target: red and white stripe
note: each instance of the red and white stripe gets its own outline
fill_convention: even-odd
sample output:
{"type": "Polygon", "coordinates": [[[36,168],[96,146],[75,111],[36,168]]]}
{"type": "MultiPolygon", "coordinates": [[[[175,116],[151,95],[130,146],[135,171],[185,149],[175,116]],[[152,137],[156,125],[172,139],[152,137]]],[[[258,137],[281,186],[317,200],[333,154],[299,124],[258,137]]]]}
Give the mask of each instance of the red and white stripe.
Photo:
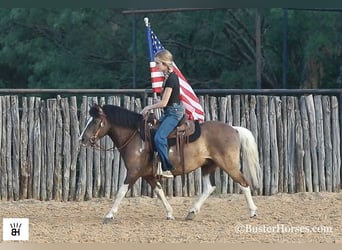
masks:
{"type": "Polygon", "coordinates": [[[202,107],[198,98],[194,92],[192,88],[178,68],[173,62],[174,70],[174,72],[178,75],[180,84],[180,99],[187,114],[189,118],[189,119],[194,120],[204,121],[204,111],[202,107]]]}
{"type": "MultiPolygon", "coordinates": [[[[204,112],[198,98],[194,92],[192,88],[178,68],[173,62],[174,70],[175,74],[176,73],[179,78],[180,86],[180,100],[184,108],[187,115],[190,120],[195,120],[204,121],[204,112]]],[[[163,83],[165,78],[162,72],[157,69],[155,62],[150,62],[150,67],[152,83],[152,88],[154,93],[161,93],[162,91],[163,83]]]]}
{"type": "Polygon", "coordinates": [[[154,62],[150,62],[150,70],[151,74],[152,88],[154,93],[161,93],[162,91],[163,83],[165,78],[163,73],[156,67],[156,63],[154,62]]]}

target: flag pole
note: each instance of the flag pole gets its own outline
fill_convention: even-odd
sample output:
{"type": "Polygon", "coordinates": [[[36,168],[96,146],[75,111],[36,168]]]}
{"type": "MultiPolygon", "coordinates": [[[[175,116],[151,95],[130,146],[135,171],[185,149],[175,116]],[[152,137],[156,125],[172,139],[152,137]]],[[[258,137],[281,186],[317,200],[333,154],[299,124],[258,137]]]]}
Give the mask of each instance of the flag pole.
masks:
{"type": "MultiPolygon", "coordinates": [[[[154,56],[153,53],[151,38],[150,31],[150,25],[148,17],[145,17],[144,20],[146,28],[147,35],[147,39],[149,50],[149,55],[150,61],[152,61],[154,56]]],[[[153,97],[154,101],[157,100],[157,93],[153,91],[153,97]]]]}
{"type": "MultiPolygon", "coordinates": [[[[145,17],[144,20],[146,28],[147,40],[149,51],[149,57],[150,61],[154,61],[154,55],[152,46],[151,33],[150,25],[148,17],[145,17]]],[[[158,97],[156,92],[154,90],[153,93],[153,103],[156,103],[158,101],[158,97]]],[[[157,118],[160,118],[161,115],[161,111],[158,109],[156,109],[156,114],[157,118]]],[[[153,109],[151,112],[153,113],[153,109]]]]}
{"type": "MultiPolygon", "coordinates": [[[[149,20],[146,16],[144,19],[144,20],[146,28],[147,41],[149,50],[149,56],[150,62],[154,61],[154,57],[152,45],[151,30],[149,20]]],[[[159,175],[162,173],[161,161],[159,160],[157,160],[157,167],[156,174],[159,175]]],[[[154,103],[158,101],[157,94],[158,93],[153,90],[153,101],[154,103]]],[[[161,111],[159,109],[155,109],[156,117],[159,119],[161,115],[161,111]]],[[[154,154],[154,159],[159,159],[157,151],[155,151],[154,154]]],[[[153,110],[150,111],[153,113],[153,110]]],[[[154,161],[155,163],[155,160],[154,161]]]]}

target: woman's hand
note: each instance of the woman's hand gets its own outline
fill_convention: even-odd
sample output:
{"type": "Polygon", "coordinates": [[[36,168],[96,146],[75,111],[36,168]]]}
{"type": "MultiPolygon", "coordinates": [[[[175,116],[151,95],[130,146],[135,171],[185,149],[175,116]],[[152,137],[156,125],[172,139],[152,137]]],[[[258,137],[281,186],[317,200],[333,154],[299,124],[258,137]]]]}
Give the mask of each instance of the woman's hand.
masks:
{"type": "Polygon", "coordinates": [[[151,109],[149,106],[146,106],[146,108],[145,106],[141,112],[141,113],[145,118],[146,116],[149,112],[151,109]]]}

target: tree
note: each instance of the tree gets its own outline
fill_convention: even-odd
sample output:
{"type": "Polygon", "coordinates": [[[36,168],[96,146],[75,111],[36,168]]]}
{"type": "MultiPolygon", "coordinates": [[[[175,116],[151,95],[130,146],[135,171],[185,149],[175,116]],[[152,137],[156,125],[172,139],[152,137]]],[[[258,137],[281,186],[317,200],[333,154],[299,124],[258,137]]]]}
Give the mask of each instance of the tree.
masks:
{"type": "MultiPolygon", "coordinates": [[[[134,52],[132,38],[132,17],[122,14],[120,9],[93,9],[89,8],[73,9],[13,8],[15,9],[0,9],[0,87],[5,88],[130,88],[132,84],[132,60],[134,52]]],[[[255,9],[222,9],[211,11],[159,13],[148,14],[153,29],[166,48],[172,51],[178,66],[194,88],[256,88],[255,59],[255,9]]],[[[306,87],[341,87],[341,78],[342,16],[337,12],[328,12],[289,10],[288,61],[288,83],[289,88],[306,87]]],[[[281,88],[282,68],[283,9],[262,9],[261,13],[262,69],[262,88],[281,88]]],[[[145,28],[142,15],[137,15],[136,88],[151,88],[150,79],[145,28]]]]}

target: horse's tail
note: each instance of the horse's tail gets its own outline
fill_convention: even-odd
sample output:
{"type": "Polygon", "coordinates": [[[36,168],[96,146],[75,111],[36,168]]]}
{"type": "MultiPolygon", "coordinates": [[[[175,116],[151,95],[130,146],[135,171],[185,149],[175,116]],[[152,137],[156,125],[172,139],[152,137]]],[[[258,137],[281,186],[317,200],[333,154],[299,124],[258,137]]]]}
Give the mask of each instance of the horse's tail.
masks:
{"type": "Polygon", "coordinates": [[[260,190],[261,186],[261,170],[259,162],[259,158],[257,144],[253,135],[251,131],[246,128],[238,126],[232,126],[239,132],[242,157],[242,171],[254,190],[260,190]]]}

